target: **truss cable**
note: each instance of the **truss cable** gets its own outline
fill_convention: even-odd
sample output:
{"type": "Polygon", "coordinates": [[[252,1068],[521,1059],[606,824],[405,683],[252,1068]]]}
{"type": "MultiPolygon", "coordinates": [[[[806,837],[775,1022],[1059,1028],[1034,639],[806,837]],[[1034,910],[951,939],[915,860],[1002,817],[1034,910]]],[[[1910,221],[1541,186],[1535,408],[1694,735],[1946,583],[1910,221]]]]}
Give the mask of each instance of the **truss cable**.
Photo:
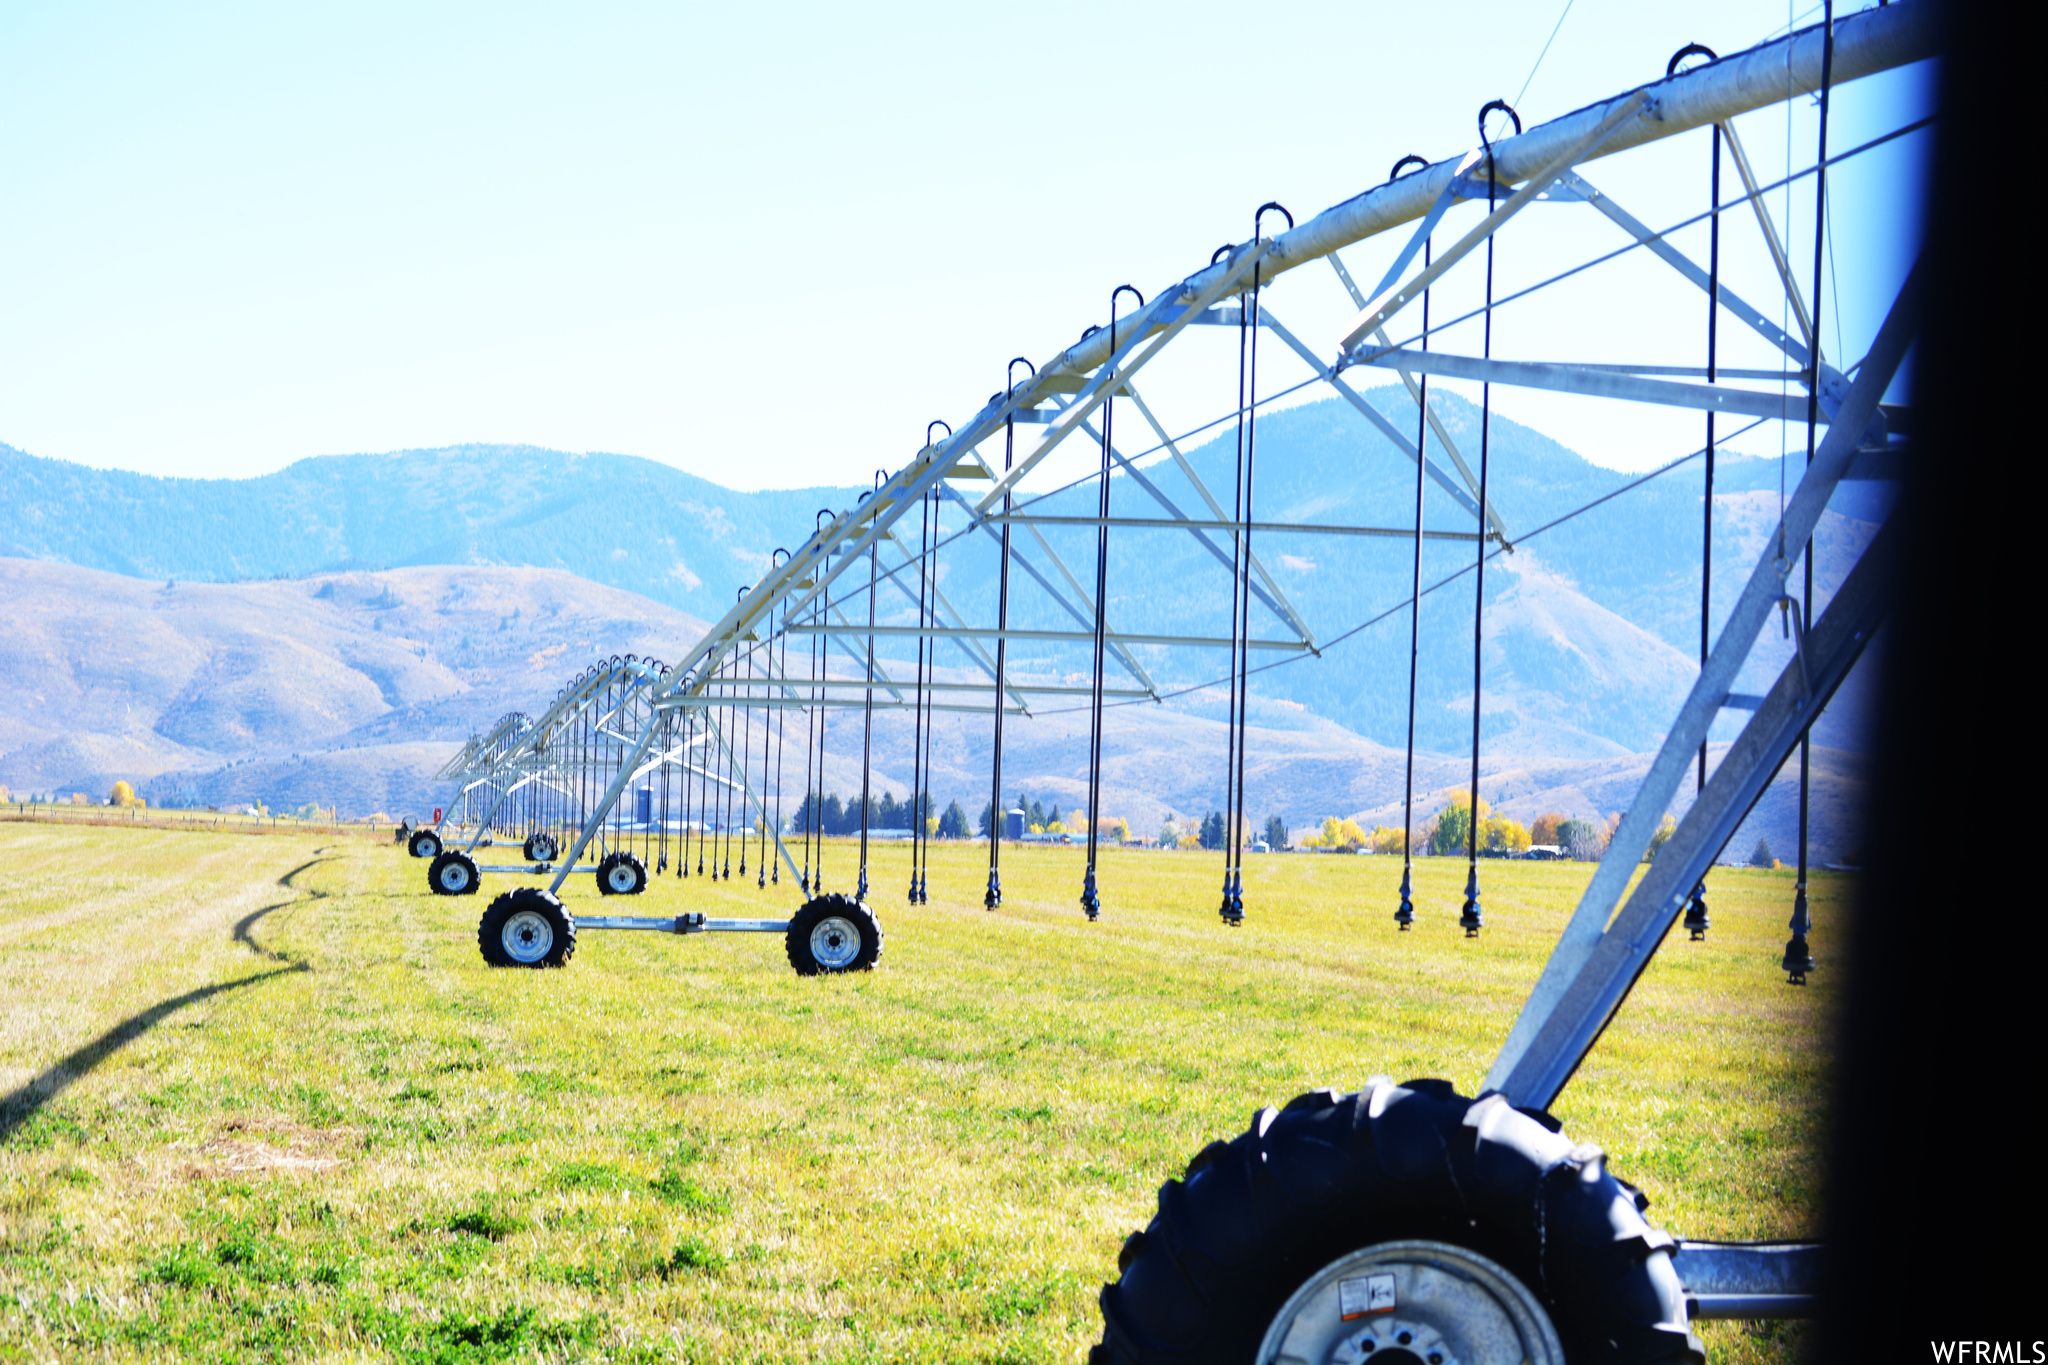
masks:
{"type": "MultiPolygon", "coordinates": [[[[744,765],[750,746],[750,732],[746,726],[752,710],[748,705],[753,673],[751,647],[742,651],[737,634],[732,645],[734,661],[733,685],[728,691],[727,724],[724,731],[725,768],[726,782],[724,791],[721,848],[724,860],[722,879],[730,880],[733,837],[733,783],[744,778],[744,765]]],[[[741,874],[745,871],[745,839],[741,837],[741,874]]],[[[744,599],[743,588],[737,598],[744,599]]]]}
{"type": "MultiPolygon", "coordinates": [[[[638,799],[636,795],[635,823],[640,824],[641,860],[643,869],[652,863],[654,833],[653,828],[654,804],[651,778],[642,778],[648,799],[648,819],[639,820],[638,799]]],[[[653,727],[657,720],[652,710],[644,705],[647,692],[647,683],[635,686],[632,695],[636,696],[635,709],[642,712],[640,719],[641,727],[653,727]]],[[[627,755],[622,753],[622,762],[627,760],[627,755]]]]}
{"type": "MultiPolygon", "coordinates": [[[[911,796],[911,879],[908,894],[909,904],[926,904],[924,826],[921,795],[928,778],[927,759],[931,713],[927,707],[934,696],[929,685],[936,660],[937,639],[930,636],[937,604],[927,599],[936,597],[936,582],[929,576],[937,492],[929,491],[920,498],[920,532],[917,610],[918,649],[913,728],[913,776],[911,796]]],[[[933,428],[944,427],[949,438],[953,433],[949,423],[934,420],[927,426],[926,449],[933,447],[933,428]]]]}
{"type": "MultiPolygon", "coordinates": [[[[820,655],[827,641],[820,629],[807,639],[810,706],[805,710],[805,730],[804,864],[800,880],[806,898],[822,894],[822,767],[823,747],[820,655]],[[815,840],[818,854],[818,875],[813,877],[812,847],[815,840]],[[813,762],[819,763],[816,794],[813,790],[813,762]]],[[[824,520],[835,515],[828,509],[818,509],[814,521],[815,561],[810,568],[812,586],[821,583],[830,559],[827,545],[817,539],[824,520]]],[[[823,626],[823,590],[817,590],[810,599],[810,616],[813,626],[823,626]]]]}
{"type": "MultiPolygon", "coordinates": [[[[577,823],[581,826],[587,819],[590,806],[588,789],[591,745],[591,713],[587,701],[575,722],[580,733],[574,753],[577,823]]],[[[604,855],[604,830],[601,820],[598,826],[599,859],[604,855]]]]}
{"type": "Polygon", "coordinates": [[[765,661],[755,688],[756,710],[760,711],[762,722],[762,765],[760,771],[761,782],[754,800],[751,832],[759,832],[760,838],[756,854],[756,889],[766,889],[768,867],[767,842],[769,820],[767,806],[775,709],[771,706],[774,672],[773,603],[763,615],[756,633],[767,632],[766,638],[755,646],[755,654],[765,661]]]}
{"type": "Polygon", "coordinates": [[[698,721],[696,711],[685,713],[685,741],[682,748],[682,763],[680,779],[683,807],[678,842],[678,877],[685,880],[689,874],[689,846],[693,810],[691,798],[693,773],[691,763],[691,755],[696,746],[698,721]]]}
{"type": "Polygon", "coordinates": [[[1515,99],[1517,104],[1522,100],[1546,57],[1573,5],[1574,0],[1568,0],[1531,70],[1515,99]]]}
{"type": "MultiPolygon", "coordinates": [[[[1711,126],[1709,254],[1707,306],[1706,377],[1709,387],[1717,382],[1717,341],[1719,270],[1719,199],[1722,129],[1718,122],[1711,126]]],[[[1702,569],[1699,647],[1700,666],[1704,671],[1710,652],[1712,542],[1716,439],[1715,413],[1708,411],[1705,418],[1705,449],[1702,536],[1702,569]]],[[[1687,902],[1682,920],[1691,941],[1703,941],[1711,924],[1703,873],[1687,902]]],[[[1679,65],[1689,56],[1704,56],[1710,62],[1719,58],[1710,47],[1694,42],[1680,49],[1667,63],[1667,78],[1676,75],[1679,65]]],[[[1703,792],[1707,777],[1708,743],[1704,736],[1698,752],[1696,770],[1696,799],[1703,792]]]]}
{"type": "MultiPolygon", "coordinates": [[[[1236,632],[1239,648],[1235,789],[1237,812],[1229,834],[1236,861],[1232,896],[1233,924],[1242,922],[1242,861],[1251,834],[1246,795],[1249,657],[1249,619],[1252,596],[1252,536],[1257,397],[1259,330],[1261,323],[1263,258],[1254,264],[1250,325],[1240,329],[1249,335],[1250,358],[1247,373],[1247,405],[1241,534],[1244,548],[1240,569],[1239,616],[1236,632]]],[[[1254,240],[1259,240],[1263,215],[1270,210],[1281,213],[1291,231],[1295,223],[1289,210],[1271,200],[1255,211],[1254,240]]]]}
{"type": "MultiPolygon", "coordinates": [[[[807,818],[807,831],[816,845],[816,864],[813,872],[807,845],[806,894],[814,897],[823,891],[824,811],[824,765],[826,749],[826,712],[823,682],[829,667],[829,641],[821,629],[826,621],[821,593],[812,598],[812,624],[820,629],[811,639],[812,706],[807,716],[807,744],[809,724],[815,718],[816,791],[812,790],[810,777],[812,754],[807,750],[807,775],[806,798],[811,810],[807,818]]],[[[826,561],[822,556],[816,574],[824,574],[826,561]]]]}
{"type": "MultiPolygon", "coordinates": [[[[988,839],[989,843],[988,875],[984,898],[985,910],[997,910],[1002,904],[999,869],[1001,840],[1006,822],[1006,813],[1001,795],[1004,725],[1006,705],[1006,651],[1007,641],[1013,498],[1008,478],[1014,459],[1014,410],[1008,410],[1005,417],[1003,518],[1000,535],[1000,561],[998,595],[998,619],[988,839]]],[[[1033,378],[1037,374],[1035,364],[1022,356],[1016,356],[1006,366],[1006,400],[1015,398],[1014,366],[1024,363],[1033,378]]]]}
{"type": "MultiPolygon", "coordinates": [[[[1820,90],[1813,287],[1813,323],[1809,357],[1806,445],[1806,463],[1810,469],[1815,454],[1820,382],[1820,342],[1826,211],[1826,167],[1833,47],[1832,1],[1823,6],[1823,64],[1820,90]]],[[[1800,736],[1798,824],[1798,866],[1790,934],[1781,963],[1791,985],[1804,985],[1815,964],[1807,939],[1810,923],[1808,899],[1811,715],[1800,736]]],[[[1803,554],[1803,591],[1796,608],[1802,620],[1799,647],[1803,655],[1805,635],[1811,631],[1814,576],[1812,539],[1809,535],[1803,554]]]]}
{"type": "MultiPolygon", "coordinates": [[[[1488,504],[1490,437],[1490,383],[1482,383],[1479,515],[1475,576],[1473,733],[1471,778],[1468,814],[1468,883],[1459,922],[1467,938],[1477,937],[1484,924],[1476,866],[1480,822],[1480,782],[1483,666],[1483,606],[1487,532],[1484,511],[1488,504]]],[[[1523,130],[1518,115],[1505,100],[1492,100],[1481,109],[1477,126],[1486,153],[1489,215],[1494,211],[1498,180],[1485,125],[1487,115],[1497,110],[1508,114],[1519,136],[1523,130]]],[[[1483,319],[1483,358],[1490,359],[1496,234],[1488,233],[1486,249],[1485,304],[1483,319]]]]}
{"type": "Polygon", "coordinates": [[[1086,819],[1086,868],[1080,902],[1091,923],[1101,914],[1097,872],[1106,628],[1106,605],[1114,402],[1120,382],[1116,374],[1119,361],[1117,301],[1124,292],[1132,293],[1141,309],[1146,305],[1142,293],[1127,283],[1115,287],[1110,298],[1110,347],[1104,362],[1105,379],[1102,412],[1101,448],[1090,710],[1091,719],[1086,819]]]}
{"type": "Polygon", "coordinates": [[[926,695],[926,575],[924,565],[930,538],[930,504],[928,495],[920,499],[920,529],[917,607],[917,650],[913,699],[913,767],[911,788],[912,808],[910,825],[911,843],[911,866],[907,900],[911,904],[919,904],[918,827],[915,805],[922,778],[924,703],[926,695]]]}
{"type": "MultiPolygon", "coordinates": [[[[777,706],[774,711],[775,731],[774,766],[775,776],[773,829],[779,843],[783,827],[782,804],[783,762],[786,733],[786,716],[789,708],[786,704],[777,706]]],[[[785,693],[783,700],[787,702],[787,655],[789,616],[789,600],[786,594],[781,600],[782,628],[771,638],[779,643],[779,661],[773,664],[775,676],[781,680],[777,687],[785,693]]],[[[769,881],[779,887],[779,873],[782,859],[770,860],[769,881]]],[[[767,861],[766,836],[764,831],[762,857],[767,861]]],[[[775,553],[788,556],[789,552],[779,546],[775,553]]],[[[771,554],[771,569],[775,561],[771,554]]]]}
{"type": "MultiPolygon", "coordinates": [[[[700,815],[696,874],[703,877],[706,873],[705,854],[716,833],[716,798],[713,791],[714,736],[716,724],[716,708],[727,666],[722,652],[709,675],[702,713],[704,729],[704,745],[698,766],[700,787],[700,815]]],[[[711,853],[710,876],[716,878],[716,854],[714,848],[711,853]]]]}
{"type": "MultiPolygon", "coordinates": [[[[1244,922],[1242,862],[1250,831],[1246,807],[1245,782],[1248,716],[1249,622],[1251,595],[1251,524],[1253,520],[1258,351],[1263,260],[1255,261],[1250,291],[1240,296],[1239,457],[1234,505],[1238,521],[1233,538],[1232,648],[1230,725],[1233,731],[1227,750],[1225,837],[1226,861],[1224,899],[1219,916],[1233,928],[1244,922]]],[[[1255,211],[1253,245],[1260,241],[1262,218],[1269,211],[1279,212],[1293,229],[1292,214],[1277,202],[1267,202],[1255,211]]]]}
{"type": "MultiPolygon", "coordinates": [[[[760,653],[760,645],[748,645],[748,661],[745,665],[745,679],[739,691],[740,706],[739,711],[739,781],[742,789],[748,779],[748,763],[754,759],[754,691],[761,673],[753,662],[760,653]]],[[[753,832],[742,824],[739,828],[739,881],[748,880],[748,834],[753,832]]],[[[748,819],[748,803],[742,795],[739,799],[739,820],[748,819]]],[[[749,590],[741,587],[738,600],[742,603],[749,590]]]]}
{"type": "Polygon", "coordinates": [[[699,810],[696,873],[700,878],[705,874],[704,858],[706,841],[711,831],[711,817],[712,807],[710,789],[712,710],[711,704],[715,699],[714,692],[724,668],[722,657],[707,673],[704,701],[706,705],[701,711],[704,734],[703,752],[698,763],[699,785],[699,810]]]}
{"type": "MultiPolygon", "coordinates": [[[[1238,724],[1238,684],[1243,650],[1239,632],[1240,600],[1246,585],[1241,570],[1245,552],[1244,523],[1247,518],[1244,509],[1246,422],[1250,411],[1247,401],[1247,355],[1249,343],[1250,291],[1239,296],[1239,322],[1233,500],[1233,521],[1231,544],[1231,593],[1229,611],[1230,650],[1228,663],[1224,811],[1224,861],[1219,918],[1232,927],[1242,922],[1242,902],[1233,896],[1233,883],[1238,724]]],[[[1227,245],[1212,255],[1212,262],[1230,252],[1227,245]]]]}
{"type": "MultiPolygon", "coordinates": [[[[1419,617],[1421,592],[1428,413],[1427,372],[1419,375],[1418,416],[1414,537],[1412,562],[1410,675],[1408,683],[1404,791],[1403,868],[1398,907],[1393,917],[1400,931],[1408,931],[1415,919],[1412,897],[1412,830],[1416,703],[1419,666],[1419,617]]],[[[1422,330],[1419,347],[1426,353],[1429,339],[1430,291],[1425,287],[1421,303],[1422,330]]],[[[1411,154],[1396,162],[1388,178],[1391,183],[1409,163],[1429,164],[1425,158],[1411,154]]],[[[1432,263],[1433,237],[1425,236],[1424,270],[1432,263]]]]}
{"type": "MultiPolygon", "coordinates": [[[[751,736],[752,718],[758,714],[762,722],[762,765],[759,771],[760,783],[750,798],[744,790],[740,795],[743,822],[741,875],[744,880],[746,848],[754,842],[750,837],[758,826],[764,842],[755,857],[757,886],[765,888],[766,861],[765,856],[766,811],[764,798],[768,787],[768,769],[771,735],[770,712],[763,708],[771,685],[773,656],[768,640],[758,640],[749,650],[753,679],[747,694],[749,700],[747,734],[751,736]]],[[[757,635],[772,626],[772,615],[765,612],[756,631],[757,635]]],[[[744,758],[743,778],[751,764],[750,745],[744,758]]]]}
{"type": "MultiPolygon", "coordinates": [[[[811,705],[806,715],[806,858],[802,881],[806,897],[822,894],[823,880],[823,837],[825,725],[822,687],[816,681],[819,674],[817,656],[826,643],[822,633],[813,637],[811,705]],[[815,789],[812,776],[814,759],[816,766],[815,789]],[[814,721],[816,726],[815,736],[810,732],[814,721]]],[[[822,611],[814,608],[812,615],[814,624],[822,625],[822,611]]]]}
{"type": "MultiPolygon", "coordinates": [[[[928,903],[929,847],[932,833],[930,804],[931,757],[936,715],[936,688],[927,690],[925,706],[923,770],[925,786],[915,797],[916,806],[915,815],[921,847],[919,858],[919,904],[928,903]]],[[[936,486],[930,493],[933,539],[930,562],[932,603],[930,625],[935,629],[938,621],[938,545],[942,535],[942,511],[936,486]]],[[[938,641],[935,636],[931,643],[930,672],[935,684],[938,641]]]]}
{"type": "Polygon", "coordinates": [[[656,743],[656,751],[664,756],[659,766],[660,789],[659,824],[659,856],[653,875],[658,876],[666,872],[668,862],[667,837],[670,814],[669,806],[671,775],[671,765],[666,755],[670,752],[673,728],[670,717],[657,715],[656,720],[659,727],[656,743]]]}
{"type": "MultiPolygon", "coordinates": [[[[868,627],[866,649],[866,684],[863,701],[863,740],[862,753],[859,864],[856,899],[865,904],[869,887],[868,863],[869,843],[873,705],[875,670],[876,587],[878,575],[878,537],[870,535],[870,572],[868,588],[868,627]]],[[[878,491],[886,477],[885,471],[876,471],[875,487],[878,491]]],[[[861,502],[875,495],[872,490],[861,495],[861,502]]]]}

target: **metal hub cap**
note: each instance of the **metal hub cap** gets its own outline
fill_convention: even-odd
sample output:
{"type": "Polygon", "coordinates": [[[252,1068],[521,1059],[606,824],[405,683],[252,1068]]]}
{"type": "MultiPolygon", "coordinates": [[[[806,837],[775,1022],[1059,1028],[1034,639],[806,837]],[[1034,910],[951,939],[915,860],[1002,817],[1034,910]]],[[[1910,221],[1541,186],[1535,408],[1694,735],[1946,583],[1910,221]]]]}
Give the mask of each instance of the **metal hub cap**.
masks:
{"type": "Polygon", "coordinates": [[[429,837],[421,841],[420,846],[422,856],[431,857],[438,856],[441,850],[438,840],[429,837]]]}
{"type": "Polygon", "coordinates": [[[530,910],[522,910],[509,917],[501,930],[501,943],[508,957],[516,962],[529,965],[543,960],[551,951],[554,940],[554,928],[545,915],[530,910]]]}
{"type": "Polygon", "coordinates": [[[534,843],[534,856],[540,861],[551,861],[555,858],[557,851],[554,841],[550,838],[543,836],[536,839],[534,843]]]}
{"type": "Polygon", "coordinates": [[[612,866],[607,873],[608,883],[612,890],[619,893],[630,893],[635,887],[637,880],[636,871],[630,864],[618,863],[612,866]]]}
{"type": "Polygon", "coordinates": [[[822,968],[829,971],[843,970],[852,965],[860,951],[860,935],[855,925],[844,916],[833,916],[820,921],[813,929],[810,936],[810,948],[813,959],[822,968]]]}
{"type": "Polygon", "coordinates": [[[1473,1365],[1488,1361],[1522,1361],[1529,1365],[1564,1365],[1564,1354],[1555,1330],[1540,1302],[1514,1275],[1496,1263],[1467,1249],[1434,1241],[1398,1241],[1360,1249],[1324,1267],[1298,1289],[1272,1321],[1255,1358],[1259,1365],[1473,1365]]]}
{"type": "Polygon", "coordinates": [[[451,863],[443,866],[440,873],[441,884],[444,889],[458,892],[466,889],[469,883],[469,870],[459,863],[451,863]]]}

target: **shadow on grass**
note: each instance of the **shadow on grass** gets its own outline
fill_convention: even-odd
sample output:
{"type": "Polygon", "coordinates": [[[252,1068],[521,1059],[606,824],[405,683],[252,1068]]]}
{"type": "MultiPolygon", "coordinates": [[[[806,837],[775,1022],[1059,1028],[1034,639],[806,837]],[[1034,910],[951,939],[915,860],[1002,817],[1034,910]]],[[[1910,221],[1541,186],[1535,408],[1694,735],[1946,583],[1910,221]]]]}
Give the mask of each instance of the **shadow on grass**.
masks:
{"type": "MultiPolygon", "coordinates": [[[[250,913],[236,923],[231,938],[256,954],[274,962],[290,963],[296,960],[288,954],[276,951],[264,946],[252,936],[251,929],[266,916],[276,911],[298,903],[296,899],[266,906],[250,913]]],[[[316,889],[297,887],[294,878],[329,859],[317,856],[279,877],[277,885],[299,893],[302,899],[326,899],[328,894],[316,889]]],[[[315,853],[326,853],[324,848],[315,853]]]]}
{"type": "Polygon", "coordinates": [[[298,963],[237,980],[201,987],[159,1003],[132,1016],[43,1071],[0,1100],[0,1144],[4,1144],[22,1126],[73,1082],[89,1074],[120,1048],[149,1031],[178,1010],[220,994],[250,986],[282,975],[311,970],[307,964],[298,963]]]}
{"type": "Polygon", "coordinates": [[[161,1002],[126,1019],[91,1042],[79,1048],[0,1100],[0,1144],[8,1139],[69,1085],[97,1068],[108,1056],[154,1027],[178,1010],[225,992],[236,990],[285,974],[311,970],[310,965],[262,945],[250,932],[265,916],[309,898],[326,899],[326,892],[296,886],[294,878],[328,859],[317,856],[280,877],[277,884],[300,894],[299,899],[276,903],[251,912],[236,923],[231,938],[262,958],[286,965],[242,979],[201,987],[161,1002]]]}

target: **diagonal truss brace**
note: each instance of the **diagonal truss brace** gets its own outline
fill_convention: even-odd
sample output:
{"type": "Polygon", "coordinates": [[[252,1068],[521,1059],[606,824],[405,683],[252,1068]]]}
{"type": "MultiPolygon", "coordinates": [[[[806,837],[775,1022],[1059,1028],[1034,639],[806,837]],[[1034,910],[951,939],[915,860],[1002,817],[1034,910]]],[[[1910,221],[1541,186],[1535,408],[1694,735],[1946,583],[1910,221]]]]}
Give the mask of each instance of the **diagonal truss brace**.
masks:
{"type": "MultiPolygon", "coordinates": [[[[1467,485],[1462,486],[1424,453],[1382,413],[1347,383],[1338,369],[1327,365],[1297,336],[1270,318],[1270,310],[1266,310],[1269,322],[1278,336],[1309,364],[1324,381],[1379,430],[1384,437],[1410,458],[1421,462],[1428,476],[1460,506],[1477,519],[1479,508],[1476,498],[1476,480],[1453,444],[1446,442],[1445,449],[1452,454],[1467,485]]],[[[1487,519],[1493,533],[1505,545],[1511,544],[1507,537],[1504,524],[1489,499],[1487,519]]],[[[1432,425],[1441,439],[1444,433],[1433,421],[1432,425]]]]}
{"type": "Polygon", "coordinates": [[[1405,284],[1392,285],[1366,306],[1344,331],[1339,342],[1339,353],[1349,352],[1488,239],[1549,187],[1559,175],[1594,152],[1628,120],[1647,113],[1650,103],[1647,93],[1639,91],[1620,101],[1586,134],[1577,139],[1467,234],[1405,284]]]}
{"type": "MultiPolygon", "coordinates": [[[[1257,553],[1246,549],[1250,565],[1260,582],[1253,585],[1253,593],[1313,650],[1319,652],[1310,628],[1257,553]]],[[[1238,523],[1228,521],[1223,508],[1135,389],[1127,388],[1129,396],[1185,478],[1203,500],[1218,523],[1234,529],[1238,523]]],[[[1159,489],[1137,466],[1115,450],[1111,450],[1121,468],[1178,521],[1186,524],[1191,534],[1225,567],[1231,567],[1231,559],[1207,534],[1159,489]]]]}
{"type": "Polygon", "coordinates": [[[1829,429],[1724,626],[1720,636],[1625,815],[1490,1072],[1487,1084],[1496,1089],[1512,1074],[1597,947],[1624,889],[1650,846],[1651,837],[1740,672],[1773,604],[1783,596],[1791,559],[1773,552],[1777,547],[1805,545],[1853,456],[1917,329],[1922,273],[1917,264],[1893,305],[1841,409],[1838,424],[1829,429]]]}
{"type": "Polygon", "coordinates": [[[802,876],[783,842],[779,829],[772,828],[777,823],[769,819],[760,795],[756,793],[744,766],[734,755],[721,729],[708,711],[704,714],[706,723],[725,755],[729,765],[740,774],[741,788],[754,808],[761,825],[766,826],[784,865],[798,884],[802,884],[802,876]]]}
{"type": "MultiPolygon", "coordinates": [[[[1010,550],[1011,560],[1043,589],[1049,599],[1079,623],[1090,627],[1092,641],[1093,609],[1085,613],[1074,605],[1041,571],[1024,556],[1021,550],[1013,541],[1010,550]]],[[[974,506],[950,486],[941,484],[941,492],[959,504],[969,515],[972,526],[1000,544],[1002,537],[990,520],[975,512],[974,506]]],[[[1149,694],[1156,694],[1156,684],[1135,657],[1114,643],[1107,646],[1119,662],[1149,694]]]]}
{"type": "Polygon", "coordinates": [[[1887,615],[1899,566],[1899,538],[1895,520],[1880,531],[1762,702],[1612,924],[1604,932],[1513,1068],[1487,1081],[1520,1107],[1548,1108],[1594,1044],[1676,920],[1690,894],[1867,646],[1887,615]]]}

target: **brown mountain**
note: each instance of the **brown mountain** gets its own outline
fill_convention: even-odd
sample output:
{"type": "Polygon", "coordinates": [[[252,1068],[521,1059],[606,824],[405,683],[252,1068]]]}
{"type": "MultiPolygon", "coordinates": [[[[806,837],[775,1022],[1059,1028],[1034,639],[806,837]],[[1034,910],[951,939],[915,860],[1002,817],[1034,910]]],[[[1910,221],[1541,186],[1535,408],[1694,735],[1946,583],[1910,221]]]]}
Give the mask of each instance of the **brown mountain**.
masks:
{"type": "Polygon", "coordinates": [[[231,584],[151,582],[55,563],[0,558],[0,772],[0,781],[16,792],[105,792],[120,778],[158,798],[215,804],[262,800],[276,809],[312,801],[358,811],[417,807],[431,797],[429,778],[463,737],[508,710],[540,708],[581,664],[615,652],[672,657],[702,633],[704,623],[655,601],[553,569],[426,567],[231,584]]]}

